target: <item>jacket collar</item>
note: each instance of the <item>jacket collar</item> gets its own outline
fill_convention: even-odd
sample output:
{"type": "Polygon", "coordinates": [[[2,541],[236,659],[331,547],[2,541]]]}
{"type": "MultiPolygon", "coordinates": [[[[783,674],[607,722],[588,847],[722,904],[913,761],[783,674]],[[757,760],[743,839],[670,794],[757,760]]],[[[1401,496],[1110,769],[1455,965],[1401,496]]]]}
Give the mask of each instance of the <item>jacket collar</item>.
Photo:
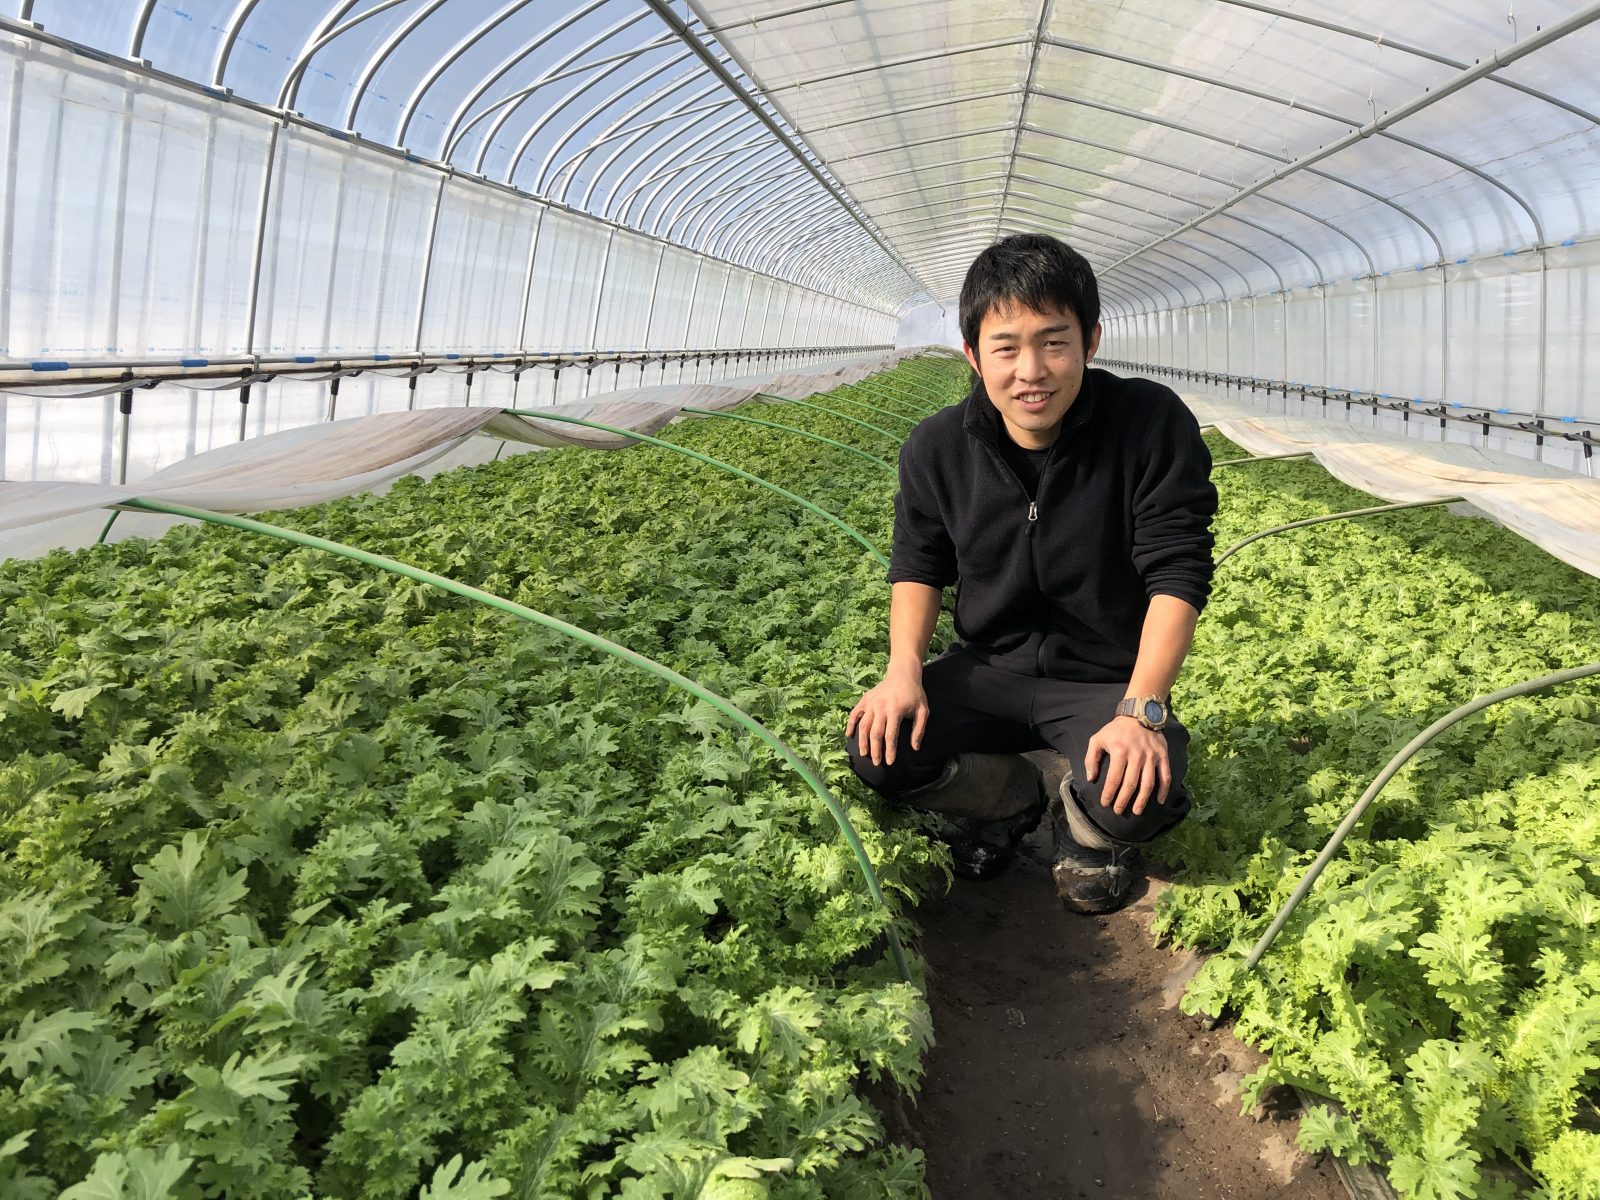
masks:
{"type": "MultiPolygon", "coordinates": [[[[975,376],[969,395],[961,402],[963,410],[962,420],[963,428],[971,435],[998,450],[1004,438],[1003,422],[999,411],[988,397],[981,379],[975,376]]],[[[1089,425],[1094,416],[1097,405],[1097,368],[1086,368],[1079,393],[1063,420],[1058,438],[1076,437],[1089,425]]]]}

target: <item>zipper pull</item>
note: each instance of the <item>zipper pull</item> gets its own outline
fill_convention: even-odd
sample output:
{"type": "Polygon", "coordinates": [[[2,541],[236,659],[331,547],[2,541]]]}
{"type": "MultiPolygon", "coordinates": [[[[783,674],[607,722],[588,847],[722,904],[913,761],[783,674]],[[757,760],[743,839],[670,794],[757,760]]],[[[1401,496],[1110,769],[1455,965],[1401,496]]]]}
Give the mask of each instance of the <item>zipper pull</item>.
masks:
{"type": "Polygon", "coordinates": [[[1031,523],[1037,522],[1038,516],[1038,509],[1036,501],[1030,501],[1027,520],[1031,523]]]}

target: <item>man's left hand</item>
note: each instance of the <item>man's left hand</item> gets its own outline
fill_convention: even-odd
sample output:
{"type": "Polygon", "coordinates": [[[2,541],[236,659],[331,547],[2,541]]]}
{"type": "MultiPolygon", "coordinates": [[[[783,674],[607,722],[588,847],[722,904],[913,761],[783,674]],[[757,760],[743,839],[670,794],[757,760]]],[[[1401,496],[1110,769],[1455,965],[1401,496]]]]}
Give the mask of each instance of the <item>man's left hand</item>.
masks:
{"type": "Polygon", "coordinates": [[[1134,815],[1142,814],[1152,796],[1160,804],[1166,803],[1172,780],[1168,748],[1163,733],[1146,728],[1131,717],[1115,717],[1092,736],[1087,746],[1086,779],[1092,783],[1100,776],[1102,757],[1105,761],[1105,776],[1101,788],[1101,806],[1112,808],[1120,816],[1130,809],[1134,815]]]}

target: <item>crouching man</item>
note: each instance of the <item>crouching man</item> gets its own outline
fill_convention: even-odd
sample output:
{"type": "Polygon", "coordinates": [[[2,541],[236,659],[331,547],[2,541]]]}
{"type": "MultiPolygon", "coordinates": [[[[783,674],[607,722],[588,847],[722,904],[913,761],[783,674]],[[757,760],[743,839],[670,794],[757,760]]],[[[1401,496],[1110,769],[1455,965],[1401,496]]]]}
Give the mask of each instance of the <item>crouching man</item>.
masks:
{"type": "Polygon", "coordinates": [[[978,377],[967,399],[920,422],[901,450],[891,568],[890,651],[885,676],[850,710],[845,733],[855,773],[886,798],[954,817],[950,842],[956,873],[981,880],[1001,871],[1049,808],[1054,832],[1053,878],[1062,901],[1078,912],[1108,912],[1124,904],[1140,870],[1135,849],[1178,824],[1190,808],[1183,784],[1188,736],[1168,700],[1209,592],[1216,494],[1197,421],[1168,387],[1089,368],[1101,336],[1098,287],[1088,261],[1054,237],[1022,233],[984,249],[965,276],[958,313],[966,355],[978,377]],[[925,664],[944,588],[959,581],[954,620],[960,643],[925,664]],[[1053,749],[1066,777],[1048,795],[1040,772],[1021,753],[1053,749]]]}

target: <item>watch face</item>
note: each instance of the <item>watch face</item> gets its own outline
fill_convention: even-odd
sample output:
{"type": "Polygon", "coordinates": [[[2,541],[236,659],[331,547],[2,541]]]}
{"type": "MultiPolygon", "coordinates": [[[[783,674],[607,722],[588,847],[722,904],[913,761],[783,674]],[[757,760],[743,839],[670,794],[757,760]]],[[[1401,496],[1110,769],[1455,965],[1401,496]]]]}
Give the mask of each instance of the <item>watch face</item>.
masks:
{"type": "Polygon", "coordinates": [[[1163,706],[1157,699],[1145,700],[1143,709],[1146,722],[1151,725],[1160,725],[1165,719],[1167,714],[1163,706]]]}

